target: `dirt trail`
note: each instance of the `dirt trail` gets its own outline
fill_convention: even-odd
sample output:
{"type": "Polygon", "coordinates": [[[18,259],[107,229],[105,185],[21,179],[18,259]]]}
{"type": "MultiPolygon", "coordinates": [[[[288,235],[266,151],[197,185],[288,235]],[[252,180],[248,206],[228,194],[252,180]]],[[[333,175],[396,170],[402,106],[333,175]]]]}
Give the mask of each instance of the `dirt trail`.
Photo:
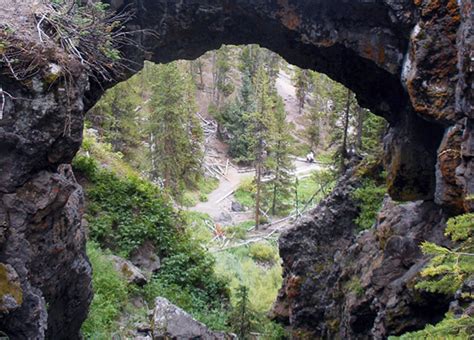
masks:
{"type": "MultiPolygon", "coordinates": [[[[231,195],[224,199],[225,196],[237,189],[244,179],[254,177],[254,172],[248,172],[244,173],[240,172],[234,166],[229,166],[227,175],[227,179],[221,177],[218,188],[208,195],[208,201],[199,203],[194,207],[190,208],[190,210],[209,214],[212,219],[217,220],[225,212],[231,212],[231,203],[234,196],[231,195]]],[[[296,96],[296,90],[292,82],[291,75],[284,71],[280,71],[276,83],[276,87],[279,95],[283,98],[288,121],[295,123],[296,129],[300,130],[304,128],[301,123],[302,115],[299,114],[296,96]]],[[[311,164],[295,158],[294,163],[295,170],[294,175],[299,178],[303,178],[312,172],[324,168],[315,163],[311,164]]],[[[226,148],[216,137],[209,141],[210,148],[217,152],[221,157],[221,163],[225,163],[226,159],[226,148]]],[[[245,213],[233,213],[232,219],[236,222],[251,219],[253,212],[245,213]]],[[[203,110],[206,105],[202,104],[203,110]]]]}
{"type": "MultiPolygon", "coordinates": [[[[232,200],[232,195],[228,196],[224,200],[223,198],[237,189],[242,182],[247,178],[252,178],[254,175],[254,171],[242,173],[232,166],[230,166],[228,170],[227,179],[222,177],[221,176],[218,188],[208,195],[208,201],[199,203],[194,207],[190,208],[190,210],[209,214],[211,218],[215,220],[219,218],[224,211],[230,212],[230,208],[232,200]]],[[[294,175],[301,179],[308,175],[314,171],[322,170],[324,167],[316,163],[309,163],[296,159],[294,161],[295,170],[294,175]]],[[[248,213],[244,215],[250,215],[248,213]]]]}

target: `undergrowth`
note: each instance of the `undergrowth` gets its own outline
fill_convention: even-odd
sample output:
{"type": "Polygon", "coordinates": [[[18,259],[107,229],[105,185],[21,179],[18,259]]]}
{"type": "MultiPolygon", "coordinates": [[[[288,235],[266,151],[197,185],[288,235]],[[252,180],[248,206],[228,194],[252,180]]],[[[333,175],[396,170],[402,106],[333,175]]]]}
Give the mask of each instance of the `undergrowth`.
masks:
{"type": "Polygon", "coordinates": [[[125,306],[127,302],[128,296],[127,284],[115,269],[111,261],[106,258],[106,256],[96,243],[90,242],[87,247],[87,253],[93,269],[93,281],[94,297],[91,304],[88,317],[82,327],[83,336],[88,339],[107,339],[110,334],[114,329],[114,325],[122,310],[125,306]]]}

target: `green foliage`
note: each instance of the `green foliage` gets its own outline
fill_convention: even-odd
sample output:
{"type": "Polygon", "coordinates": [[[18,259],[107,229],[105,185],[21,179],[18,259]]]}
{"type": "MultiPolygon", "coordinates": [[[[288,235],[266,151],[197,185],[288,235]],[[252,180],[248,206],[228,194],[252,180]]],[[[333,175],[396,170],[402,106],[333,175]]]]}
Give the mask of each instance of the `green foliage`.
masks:
{"type": "Polygon", "coordinates": [[[152,157],[156,160],[152,167],[152,178],[160,178],[163,182],[166,189],[175,197],[179,197],[185,187],[193,187],[202,175],[201,163],[203,156],[202,148],[203,134],[201,126],[195,114],[196,108],[194,95],[195,89],[191,78],[179,68],[177,62],[164,65],[155,68],[153,92],[150,103],[151,114],[150,119],[150,132],[152,136],[152,157]]]}
{"type": "Polygon", "coordinates": [[[264,207],[268,207],[270,213],[274,216],[278,214],[283,215],[290,210],[291,204],[288,202],[292,195],[292,174],[294,170],[293,160],[290,156],[294,145],[294,140],[291,134],[292,126],[286,122],[286,114],[283,102],[280,97],[276,96],[274,109],[272,123],[269,127],[269,136],[267,139],[267,157],[264,164],[267,174],[271,178],[263,187],[264,207]]]}
{"type": "Polygon", "coordinates": [[[175,220],[173,211],[157,188],[148,182],[137,177],[127,177],[121,178],[109,171],[98,168],[93,159],[82,156],[77,156],[73,164],[75,169],[86,176],[90,183],[86,191],[86,196],[88,200],[88,206],[86,217],[89,223],[90,238],[99,243],[104,247],[109,248],[125,257],[147,240],[152,241],[162,255],[169,254],[176,246],[181,235],[175,220]]]}
{"type": "Polygon", "coordinates": [[[474,233],[474,214],[469,213],[448,220],[446,231],[446,235],[459,242],[459,246],[454,249],[450,249],[428,242],[422,243],[422,249],[425,254],[433,256],[428,266],[423,270],[421,274],[424,280],[418,283],[416,287],[430,292],[434,292],[446,294],[454,294],[460,287],[466,278],[474,273],[474,243],[473,239],[474,233]]]}
{"type": "Polygon", "coordinates": [[[360,212],[354,222],[358,225],[358,231],[371,228],[375,222],[377,214],[382,206],[383,199],[387,191],[386,187],[383,185],[379,185],[372,179],[368,178],[363,181],[362,186],[356,189],[352,194],[352,198],[357,201],[360,212]]]}
{"type": "Polygon", "coordinates": [[[178,200],[181,206],[186,207],[192,207],[196,206],[198,202],[198,197],[197,199],[196,195],[191,192],[186,192],[180,196],[178,200]]]}
{"type": "Polygon", "coordinates": [[[255,184],[253,180],[253,178],[248,178],[244,180],[243,180],[240,185],[239,187],[235,192],[234,196],[237,202],[246,207],[254,207],[255,205],[255,200],[254,196],[256,191],[255,184]]]}
{"type": "MultiPolygon", "coordinates": [[[[428,242],[424,242],[421,247],[425,254],[433,256],[430,262],[421,273],[423,280],[416,285],[417,289],[425,290],[431,292],[452,295],[459,289],[465,280],[474,274],[474,213],[467,213],[448,220],[445,234],[458,243],[456,249],[450,249],[428,242]]],[[[405,334],[398,338],[392,337],[392,339],[471,339],[474,332],[474,317],[465,315],[455,317],[452,313],[448,313],[442,321],[435,325],[428,325],[422,330],[405,334]]]]}
{"type": "Polygon", "coordinates": [[[423,330],[407,333],[399,337],[389,337],[389,340],[423,340],[427,339],[434,340],[465,340],[472,339],[472,334],[474,334],[474,317],[464,316],[456,318],[452,314],[448,313],[444,319],[439,323],[435,325],[427,325],[423,330]]]}
{"type": "Polygon", "coordinates": [[[220,49],[215,52],[214,79],[218,96],[217,99],[218,104],[221,100],[220,95],[227,97],[231,95],[235,89],[230,77],[231,66],[230,61],[230,48],[224,45],[220,49]]]}
{"type": "Polygon", "coordinates": [[[216,271],[218,275],[228,281],[231,292],[231,300],[234,306],[236,302],[236,293],[239,286],[244,285],[249,288],[249,296],[251,303],[251,308],[258,313],[265,313],[269,311],[276,297],[282,282],[282,270],[279,261],[275,261],[271,266],[262,266],[255,262],[250,256],[248,247],[241,247],[222,252],[216,253],[216,271]]]}
{"type": "Polygon", "coordinates": [[[122,153],[128,161],[136,161],[136,154],[139,150],[143,153],[141,136],[146,134],[143,127],[140,123],[141,116],[140,112],[135,109],[140,106],[141,102],[140,90],[137,77],[134,77],[128,81],[120,83],[108,90],[98,103],[88,112],[87,120],[89,125],[97,130],[102,142],[110,144],[113,151],[122,153]]]}
{"type": "Polygon", "coordinates": [[[82,327],[82,331],[85,337],[89,339],[108,339],[123,308],[125,307],[128,296],[127,285],[114,268],[112,262],[108,260],[97,244],[89,242],[87,246],[87,253],[93,269],[93,281],[94,297],[90,308],[88,317],[82,327]]]}
{"type": "Polygon", "coordinates": [[[228,237],[238,239],[246,239],[247,235],[248,229],[254,226],[255,225],[255,221],[246,221],[238,224],[234,226],[230,226],[225,228],[227,238],[228,237]]]}
{"type": "Polygon", "coordinates": [[[180,204],[185,207],[195,207],[199,200],[201,202],[206,202],[208,199],[208,195],[213,191],[218,188],[219,182],[216,178],[206,177],[203,176],[199,178],[195,184],[194,184],[192,189],[188,189],[179,199],[180,204]]]}
{"type": "Polygon", "coordinates": [[[255,313],[250,307],[249,294],[248,296],[249,289],[245,286],[242,285],[237,288],[236,297],[237,301],[230,319],[231,324],[234,330],[235,329],[239,339],[249,339],[251,331],[253,327],[252,322],[255,318],[255,313]]]}
{"type": "Polygon", "coordinates": [[[260,242],[258,243],[254,243],[250,245],[249,249],[249,253],[250,257],[256,261],[261,262],[273,263],[277,261],[279,257],[278,254],[278,250],[273,246],[266,242],[260,242]]]}
{"type": "Polygon", "coordinates": [[[362,286],[360,278],[356,277],[354,277],[349,280],[349,281],[345,283],[344,288],[349,292],[354,294],[359,298],[363,296],[364,292],[364,290],[362,286]]]}
{"type": "Polygon", "coordinates": [[[446,235],[451,237],[455,241],[462,241],[466,240],[473,235],[474,227],[474,213],[468,213],[449,219],[447,223],[446,235]]]}
{"type": "Polygon", "coordinates": [[[227,325],[229,310],[228,300],[214,297],[201,290],[197,290],[188,286],[184,287],[177,284],[171,283],[158,276],[152,279],[150,283],[145,286],[145,297],[149,304],[153,304],[156,297],[160,296],[166,298],[176,305],[189,313],[198,320],[204,323],[210,328],[214,330],[229,330],[227,325]]]}
{"type": "Polygon", "coordinates": [[[181,213],[185,222],[188,227],[189,233],[192,240],[200,244],[206,244],[210,242],[213,237],[213,233],[209,229],[208,225],[212,225],[212,218],[208,214],[204,213],[197,212],[191,211],[182,211],[181,213]]]}
{"type": "Polygon", "coordinates": [[[311,75],[309,70],[303,70],[296,67],[294,78],[294,82],[296,89],[296,96],[298,101],[299,113],[301,114],[304,108],[306,99],[309,93],[311,85],[311,75]]]}
{"type": "Polygon", "coordinates": [[[83,157],[83,162],[87,159],[93,163],[106,164],[109,169],[120,176],[129,177],[138,176],[138,172],[128,163],[124,156],[120,151],[116,152],[111,144],[106,142],[100,142],[92,132],[86,129],[84,132],[84,136],[82,148],[79,154],[82,156],[89,156],[87,157],[83,157]]]}
{"type": "MultiPolygon", "coordinates": [[[[241,327],[242,323],[246,325],[245,329],[262,334],[260,339],[288,339],[287,335],[282,326],[270,321],[266,315],[276,297],[282,281],[280,261],[276,261],[269,265],[262,266],[252,259],[249,247],[241,247],[216,254],[217,266],[217,273],[227,279],[230,283],[232,305],[234,307],[229,318],[232,329],[235,333],[241,332],[241,327]],[[242,318],[242,286],[247,287],[246,311],[242,318]]],[[[276,247],[272,246],[275,258],[278,258],[276,247]]]]}

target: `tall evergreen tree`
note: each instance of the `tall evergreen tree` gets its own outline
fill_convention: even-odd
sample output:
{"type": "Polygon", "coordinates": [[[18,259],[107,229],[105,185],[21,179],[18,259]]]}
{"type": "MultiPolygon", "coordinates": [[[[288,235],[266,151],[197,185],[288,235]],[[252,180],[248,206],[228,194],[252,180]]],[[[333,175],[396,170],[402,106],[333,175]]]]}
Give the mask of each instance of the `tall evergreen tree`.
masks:
{"type": "Polygon", "coordinates": [[[268,156],[266,160],[266,167],[271,176],[271,180],[265,185],[265,194],[270,200],[267,199],[269,206],[272,215],[276,215],[280,212],[285,212],[290,207],[289,202],[292,195],[292,173],[294,169],[293,162],[290,156],[293,148],[294,141],[291,135],[292,128],[286,120],[286,114],[283,101],[278,95],[274,95],[274,102],[273,113],[274,121],[270,130],[268,152],[268,156]]]}
{"type": "Polygon", "coordinates": [[[301,114],[303,112],[305,104],[311,85],[311,76],[309,70],[304,70],[297,68],[295,71],[294,79],[294,83],[296,88],[296,95],[298,102],[299,113],[301,114]]]}
{"type": "Polygon", "coordinates": [[[253,161],[256,171],[255,181],[256,183],[256,197],[255,218],[256,228],[258,229],[260,222],[261,197],[263,184],[262,179],[264,171],[267,144],[269,140],[269,131],[273,122],[273,112],[272,87],[267,73],[261,65],[257,71],[254,82],[255,94],[255,111],[251,113],[249,119],[251,123],[249,132],[250,146],[252,151],[253,161]]]}
{"type": "Polygon", "coordinates": [[[233,93],[234,87],[230,75],[231,68],[230,47],[225,45],[223,45],[220,49],[214,52],[213,59],[213,69],[214,91],[214,101],[217,107],[219,108],[223,102],[223,100],[233,93]]]}
{"type": "Polygon", "coordinates": [[[239,339],[245,340],[250,338],[250,333],[252,329],[252,321],[255,317],[255,312],[253,312],[250,306],[249,293],[248,287],[241,285],[238,289],[236,294],[237,302],[230,319],[235,332],[237,333],[239,339]]]}
{"type": "Polygon", "coordinates": [[[152,175],[162,178],[165,187],[174,197],[179,197],[185,185],[192,185],[201,174],[200,164],[203,156],[200,147],[202,140],[202,131],[195,116],[194,91],[190,80],[178,67],[178,63],[171,63],[159,67],[156,71],[156,79],[150,104],[151,108],[150,127],[154,143],[152,152],[157,160],[156,165],[156,173],[152,175]]]}

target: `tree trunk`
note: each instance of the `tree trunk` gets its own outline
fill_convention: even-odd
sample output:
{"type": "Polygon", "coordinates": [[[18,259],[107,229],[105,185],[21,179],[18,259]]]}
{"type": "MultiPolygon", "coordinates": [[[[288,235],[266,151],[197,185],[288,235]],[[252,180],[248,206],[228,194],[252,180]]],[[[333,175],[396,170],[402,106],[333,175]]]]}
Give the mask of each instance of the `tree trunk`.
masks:
{"type": "Polygon", "coordinates": [[[279,178],[278,174],[279,170],[277,167],[277,172],[273,189],[272,209],[272,215],[275,216],[276,214],[276,209],[277,191],[277,185],[279,178]]]}
{"type": "Polygon", "coordinates": [[[343,142],[341,148],[341,172],[344,172],[346,169],[345,161],[347,158],[347,141],[349,124],[350,108],[350,99],[351,93],[349,89],[348,88],[345,116],[344,128],[343,137],[343,142]]]}
{"type": "Polygon", "coordinates": [[[365,111],[363,108],[359,107],[358,112],[357,132],[357,139],[356,148],[359,154],[361,152],[362,146],[363,125],[365,118],[365,111]]]}
{"type": "Polygon", "coordinates": [[[260,222],[260,205],[261,185],[261,166],[260,161],[259,159],[256,165],[256,184],[257,188],[256,199],[256,207],[255,218],[256,230],[260,229],[259,228],[260,222]]]}

